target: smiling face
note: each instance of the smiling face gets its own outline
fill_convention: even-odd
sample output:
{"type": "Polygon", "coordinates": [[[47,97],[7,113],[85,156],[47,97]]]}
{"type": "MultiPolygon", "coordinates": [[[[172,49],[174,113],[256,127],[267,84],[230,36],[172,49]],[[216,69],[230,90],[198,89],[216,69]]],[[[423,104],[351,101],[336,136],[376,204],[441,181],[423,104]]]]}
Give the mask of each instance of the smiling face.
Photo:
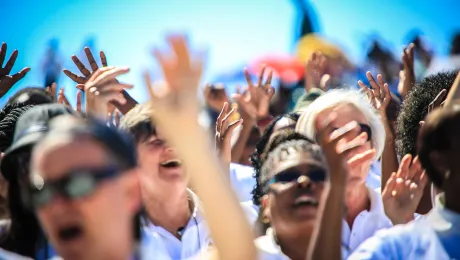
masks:
{"type": "MultiPolygon", "coordinates": [[[[130,243],[132,236],[132,219],[140,203],[140,195],[132,192],[138,190],[138,183],[136,174],[128,174],[126,175],[103,180],[97,183],[89,194],[77,199],[71,199],[60,193],[56,193],[45,203],[36,206],[36,213],[51,243],[61,257],[65,259],[96,259],[120,250],[129,251],[130,243]]],[[[107,152],[99,143],[88,138],[76,141],[65,142],[34,151],[32,158],[32,171],[45,185],[60,182],[70,177],[72,171],[86,169],[86,173],[90,173],[95,169],[101,169],[112,165],[107,152]]],[[[66,190],[71,190],[68,185],[64,185],[66,190]]]]}
{"type": "Polygon", "coordinates": [[[322,157],[318,155],[314,156],[309,152],[290,147],[280,153],[271,166],[268,175],[267,194],[264,198],[266,207],[264,211],[270,220],[271,225],[279,237],[292,236],[299,234],[308,235],[312,230],[315,224],[319,202],[322,195],[327,174],[322,157]]]}
{"type": "Polygon", "coordinates": [[[137,149],[139,158],[139,164],[141,169],[140,174],[141,184],[144,190],[145,190],[151,194],[167,194],[170,192],[180,190],[182,193],[186,189],[188,181],[182,162],[173,148],[169,146],[163,138],[161,132],[157,132],[156,134],[152,135],[144,141],[140,141],[137,145],[137,149]]]}

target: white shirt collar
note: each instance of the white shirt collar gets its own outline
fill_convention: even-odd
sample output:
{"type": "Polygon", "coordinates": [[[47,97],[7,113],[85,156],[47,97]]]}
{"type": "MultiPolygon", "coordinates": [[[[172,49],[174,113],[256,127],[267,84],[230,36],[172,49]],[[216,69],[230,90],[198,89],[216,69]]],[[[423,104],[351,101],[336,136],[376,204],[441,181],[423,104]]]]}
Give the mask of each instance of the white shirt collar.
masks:
{"type": "Polygon", "coordinates": [[[342,221],[342,241],[344,246],[348,248],[349,253],[353,252],[359,245],[367,239],[371,237],[379,230],[392,227],[393,226],[390,219],[386,215],[384,210],[382,198],[380,193],[380,189],[374,189],[368,186],[367,186],[370,202],[370,209],[361,211],[357,216],[354,221],[351,229],[350,228],[345,220],[342,221]]]}
{"type": "Polygon", "coordinates": [[[177,239],[174,235],[170,233],[161,226],[157,226],[150,222],[147,218],[143,218],[143,254],[149,256],[155,256],[155,259],[162,259],[166,260],[179,259],[197,259],[209,246],[212,242],[209,230],[205,222],[204,213],[201,202],[195,193],[189,189],[186,190],[190,198],[193,202],[193,206],[192,215],[184,229],[181,240],[177,239]]]}
{"type": "Polygon", "coordinates": [[[450,210],[445,207],[445,198],[444,193],[441,193],[436,196],[436,201],[435,206],[432,211],[428,214],[427,219],[430,224],[436,231],[443,232],[447,232],[453,229],[459,229],[460,225],[460,214],[457,213],[450,210]]]}
{"type": "Polygon", "coordinates": [[[258,247],[259,255],[259,259],[282,260],[290,260],[287,256],[283,254],[279,246],[276,242],[274,232],[272,228],[268,228],[265,235],[256,239],[255,242],[257,249],[258,247]]]}

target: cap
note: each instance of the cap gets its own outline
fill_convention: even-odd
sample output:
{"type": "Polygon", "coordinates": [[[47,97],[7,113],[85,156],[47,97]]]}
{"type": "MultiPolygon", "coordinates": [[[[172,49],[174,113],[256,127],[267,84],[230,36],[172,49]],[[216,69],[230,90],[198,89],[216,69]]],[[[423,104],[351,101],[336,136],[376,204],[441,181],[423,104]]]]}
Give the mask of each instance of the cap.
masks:
{"type": "Polygon", "coordinates": [[[47,134],[54,136],[54,135],[58,136],[61,134],[68,134],[72,136],[84,135],[97,141],[102,144],[115,159],[124,170],[128,170],[137,166],[137,156],[135,143],[132,137],[126,133],[116,128],[107,126],[106,122],[90,117],[85,118],[84,123],[78,120],[69,122],[68,117],[58,117],[52,120],[51,120],[47,134]]]}
{"type": "Polygon", "coordinates": [[[48,130],[48,124],[51,119],[57,116],[65,114],[72,114],[76,115],[78,114],[69,107],[59,104],[45,104],[36,106],[25,112],[19,119],[16,125],[12,144],[5,152],[0,167],[1,172],[4,178],[9,181],[16,173],[14,155],[21,151],[30,151],[35,144],[45,136],[45,134],[48,130]]]}

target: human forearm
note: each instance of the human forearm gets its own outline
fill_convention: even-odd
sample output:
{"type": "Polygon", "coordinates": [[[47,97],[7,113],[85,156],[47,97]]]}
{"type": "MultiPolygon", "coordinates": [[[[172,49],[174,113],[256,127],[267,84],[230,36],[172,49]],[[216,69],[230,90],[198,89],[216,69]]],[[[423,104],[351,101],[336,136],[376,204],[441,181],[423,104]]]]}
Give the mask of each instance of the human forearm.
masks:
{"type": "Polygon", "coordinates": [[[124,115],[129,112],[132,108],[136,106],[138,103],[136,100],[131,97],[127,91],[123,90],[121,93],[126,100],[127,101],[123,104],[115,100],[110,102],[113,105],[124,115]]]}
{"type": "Polygon", "coordinates": [[[248,140],[253,127],[254,127],[254,121],[250,119],[243,119],[242,128],[236,141],[231,150],[231,161],[236,163],[240,162],[243,152],[248,140]]]}
{"type": "Polygon", "coordinates": [[[175,140],[171,140],[181,156],[187,171],[192,176],[191,181],[193,186],[197,192],[204,205],[206,212],[207,222],[212,234],[213,239],[221,260],[228,259],[256,259],[256,250],[252,238],[250,226],[246,219],[235,195],[231,189],[228,181],[223,178],[223,171],[213,150],[207,135],[204,130],[197,126],[192,128],[188,127],[187,133],[180,134],[175,134],[175,140]],[[184,142],[184,136],[193,136],[193,138],[187,138],[187,142],[184,142]],[[231,223],[231,225],[222,225],[222,223],[231,223]]]}
{"type": "Polygon", "coordinates": [[[337,260],[341,259],[341,241],[342,219],[344,208],[345,184],[341,185],[334,185],[326,187],[323,194],[318,211],[317,220],[308,248],[307,259],[311,260],[318,259],[326,259],[337,260]]]}

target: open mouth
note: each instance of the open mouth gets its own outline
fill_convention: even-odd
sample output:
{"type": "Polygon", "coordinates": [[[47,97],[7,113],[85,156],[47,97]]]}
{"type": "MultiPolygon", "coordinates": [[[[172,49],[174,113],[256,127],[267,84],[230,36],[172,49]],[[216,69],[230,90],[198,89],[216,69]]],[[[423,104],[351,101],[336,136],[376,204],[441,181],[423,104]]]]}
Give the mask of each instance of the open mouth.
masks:
{"type": "Polygon", "coordinates": [[[319,201],[318,200],[306,195],[301,195],[303,196],[300,196],[295,200],[294,205],[295,208],[309,206],[318,207],[319,203],[319,201]]]}
{"type": "Polygon", "coordinates": [[[172,159],[174,160],[169,160],[165,161],[160,164],[162,167],[169,168],[173,168],[180,167],[182,163],[181,161],[177,159],[172,159]]]}
{"type": "Polygon", "coordinates": [[[76,225],[74,226],[70,226],[63,228],[60,229],[58,233],[58,235],[59,239],[66,242],[74,240],[82,236],[83,234],[83,228],[80,226],[76,225]]]}

